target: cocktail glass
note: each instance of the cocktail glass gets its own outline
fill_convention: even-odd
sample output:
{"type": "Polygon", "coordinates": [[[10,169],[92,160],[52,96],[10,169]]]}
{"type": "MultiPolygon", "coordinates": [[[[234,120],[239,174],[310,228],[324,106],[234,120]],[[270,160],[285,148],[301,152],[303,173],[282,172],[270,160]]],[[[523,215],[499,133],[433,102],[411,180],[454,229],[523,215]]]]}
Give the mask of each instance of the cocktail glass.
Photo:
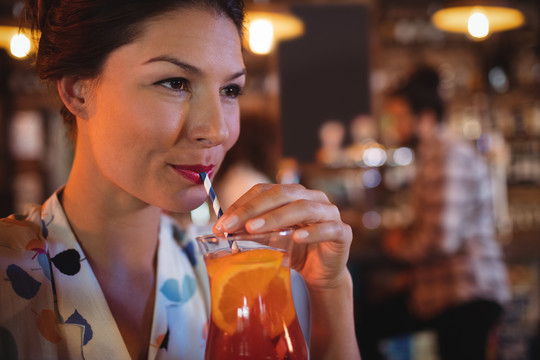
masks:
{"type": "Polygon", "coordinates": [[[308,360],[307,346],[295,310],[291,288],[290,271],[290,251],[292,244],[292,228],[261,234],[248,234],[210,235],[198,237],[197,242],[204,256],[210,282],[211,302],[211,317],[205,355],[206,360],[275,359],[308,360]]]}

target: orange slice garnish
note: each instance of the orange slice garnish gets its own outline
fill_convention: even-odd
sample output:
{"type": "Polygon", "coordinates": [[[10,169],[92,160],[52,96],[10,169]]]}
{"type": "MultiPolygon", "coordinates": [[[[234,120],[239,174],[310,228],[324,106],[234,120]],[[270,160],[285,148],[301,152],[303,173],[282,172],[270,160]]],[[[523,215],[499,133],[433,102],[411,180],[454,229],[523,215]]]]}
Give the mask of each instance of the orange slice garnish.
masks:
{"type": "Polygon", "coordinates": [[[290,273],[289,268],[281,267],[278,272],[277,276],[272,279],[268,285],[267,292],[263,295],[265,311],[261,313],[261,319],[263,326],[266,330],[272,339],[284,331],[287,326],[294,320],[296,314],[292,297],[290,282],[290,273]],[[274,315],[279,313],[279,316],[274,315]]]}
{"type": "Polygon", "coordinates": [[[259,295],[267,293],[270,284],[276,277],[280,268],[284,254],[278,251],[267,249],[257,249],[242,252],[215,259],[207,259],[207,268],[211,279],[212,313],[212,319],[219,328],[227,333],[232,334],[236,332],[238,319],[240,310],[250,307],[259,295]]]}

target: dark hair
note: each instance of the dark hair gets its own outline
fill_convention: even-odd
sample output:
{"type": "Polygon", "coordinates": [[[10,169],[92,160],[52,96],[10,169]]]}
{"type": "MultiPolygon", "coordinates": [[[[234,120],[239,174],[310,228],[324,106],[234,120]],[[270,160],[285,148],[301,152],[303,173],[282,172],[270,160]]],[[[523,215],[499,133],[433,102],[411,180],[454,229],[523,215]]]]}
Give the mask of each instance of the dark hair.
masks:
{"type": "Polygon", "coordinates": [[[439,87],[440,79],[437,71],[427,66],[420,66],[411,74],[408,80],[405,84],[393,91],[390,95],[394,97],[400,97],[407,101],[412,111],[416,116],[426,111],[432,111],[436,116],[437,122],[442,122],[444,113],[444,102],[439,93],[439,87]]]}
{"type": "MultiPolygon", "coordinates": [[[[42,80],[56,81],[65,76],[78,76],[84,78],[93,78],[99,75],[108,56],[114,50],[135,40],[140,34],[143,24],[149,20],[170,11],[183,8],[202,8],[228,17],[233,21],[241,35],[243,31],[244,11],[244,0],[27,0],[22,21],[41,33],[36,61],[36,72],[42,80]]],[[[64,105],[62,113],[70,134],[73,139],[76,132],[75,118],[64,105]]]]}

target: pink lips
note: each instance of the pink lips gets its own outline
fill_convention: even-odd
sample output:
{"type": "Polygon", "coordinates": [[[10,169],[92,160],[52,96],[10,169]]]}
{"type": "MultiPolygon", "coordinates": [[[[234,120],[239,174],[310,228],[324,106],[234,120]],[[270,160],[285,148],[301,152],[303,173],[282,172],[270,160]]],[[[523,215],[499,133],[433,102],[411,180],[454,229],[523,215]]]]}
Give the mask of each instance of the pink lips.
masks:
{"type": "Polygon", "coordinates": [[[172,168],[180,175],[190,181],[196,184],[202,184],[202,180],[200,178],[199,173],[206,172],[210,176],[212,175],[215,165],[171,165],[172,168]]]}

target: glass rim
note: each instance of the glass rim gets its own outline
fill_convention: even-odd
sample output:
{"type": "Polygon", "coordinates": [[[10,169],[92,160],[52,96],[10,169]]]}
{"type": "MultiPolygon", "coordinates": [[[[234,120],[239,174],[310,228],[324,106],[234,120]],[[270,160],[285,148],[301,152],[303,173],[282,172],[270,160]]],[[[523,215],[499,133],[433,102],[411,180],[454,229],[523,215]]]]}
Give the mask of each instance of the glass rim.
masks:
{"type": "Polygon", "coordinates": [[[275,236],[282,237],[291,235],[295,230],[295,228],[283,228],[261,233],[249,233],[245,231],[227,234],[227,236],[223,233],[210,234],[198,236],[194,239],[201,241],[207,241],[210,239],[215,239],[233,241],[256,241],[259,239],[265,239],[269,236],[275,236]]]}

